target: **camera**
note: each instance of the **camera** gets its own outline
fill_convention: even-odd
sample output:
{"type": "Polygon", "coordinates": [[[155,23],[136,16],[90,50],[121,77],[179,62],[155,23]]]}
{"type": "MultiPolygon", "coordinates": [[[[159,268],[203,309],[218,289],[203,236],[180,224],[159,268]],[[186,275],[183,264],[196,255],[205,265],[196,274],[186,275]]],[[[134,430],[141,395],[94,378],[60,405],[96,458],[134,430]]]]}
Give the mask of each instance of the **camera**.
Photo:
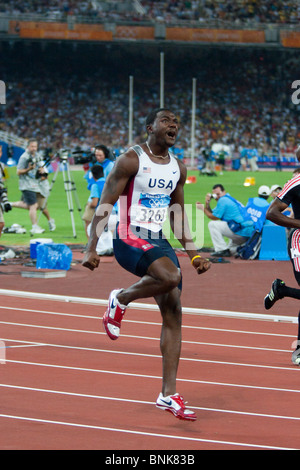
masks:
{"type": "Polygon", "coordinates": [[[28,162],[28,166],[31,165],[36,165],[37,161],[37,158],[30,155],[30,156],[27,161],[28,162]]]}
{"type": "Polygon", "coordinates": [[[74,162],[75,164],[79,164],[92,163],[92,164],[96,163],[97,159],[96,161],[95,153],[92,149],[88,151],[84,151],[79,148],[72,152],[72,154],[74,157],[74,162]]]}
{"type": "Polygon", "coordinates": [[[74,163],[77,164],[82,163],[84,164],[89,163],[92,165],[98,162],[95,154],[97,149],[98,150],[102,150],[105,156],[105,159],[109,159],[109,160],[113,161],[117,158],[115,152],[109,150],[105,145],[99,144],[94,147],[89,149],[90,150],[83,150],[78,147],[72,152],[72,156],[74,157],[74,163]]]}
{"type": "Polygon", "coordinates": [[[6,212],[10,211],[12,208],[12,207],[8,200],[7,195],[7,189],[0,181],[0,202],[3,209],[6,212]]]}
{"type": "Polygon", "coordinates": [[[57,152],[56,156],[60,159],[61,162],[67,162],[67,161],[69,157],[69,153],[70,153],[68,149],[61,149],[57,152]]]}
{"type": "Polygon", "coordinates": [[[43,177],[45,178],[48,177],[48,173],[47,171],[43,173],[40,172],[39,169],[45,167],[49,162],[51,158],[48,158],[48,161],[44,162],[44,159],[42,154],[41,153],[34,156],[30,156],[27,161],[28,162],[28,166],[32,165],[36,165],[34,166],[37,167],[35,175],[36,180],[37,179],[39,179],[43,177]]]}

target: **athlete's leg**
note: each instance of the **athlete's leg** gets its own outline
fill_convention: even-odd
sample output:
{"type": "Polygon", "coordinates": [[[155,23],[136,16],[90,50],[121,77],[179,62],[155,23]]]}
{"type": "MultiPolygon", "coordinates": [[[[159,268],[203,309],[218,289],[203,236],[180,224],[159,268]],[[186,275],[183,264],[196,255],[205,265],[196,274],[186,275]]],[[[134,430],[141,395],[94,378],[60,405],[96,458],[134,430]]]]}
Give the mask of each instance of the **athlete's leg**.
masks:
{"type": "MultiPolygon", "coordinates": [[[[267,295],[264,300],[266,309],[270,308],[274,305],[276,301],[285,297],[288,297],[300,300],[300,289],[290,287],[285,284],[285,282],[277,278],[273,283],[270,291],[267,295]]],[[[300,284],[300,230],[294,230],[290,233],[288,245],[288,250],[293,268],[294,276],[299,286],[300,284]]],[[[300,337],[300,330],[299,335],[300,337]]]]}
{"type": "Polygon", "coordinates": [[[180,290],[176,287],[166,294],[164,294],[154,297],[160,309],[162,317],[162,327],[161,332],[160,345],[162,356],[162,396],[174,395],[176,392],[176,380],[181,348],[181,331],[182,311],[180,299],[180,290]]]}
{"type": "MultiPolygon", "coordinates": [[[[276,301],[285,297],[288,297],[300,300],[300,289],[294,288],[287,286],[282,280],[276,279],[272,285],[271,290],[264,300],[265,304],[265,308],[268,309],[272,307],[276,301]]],[[[298,229],[292,231],[289,236],[288,249],[293,268],[294,277],[300,287],[300,258],[299,254],[300,246],[300,230],[298,229]]],[[[297,343],[296,348],[292,355],[292,362],[300,366],[300,311],[298,314],[298,328],[297,343]]]]}
{"type": "MultiPolygon", "coordinates": [[[[299,286],[300,284],[300,230],[296,229],[290,235],[288,248],[293,268],[294,277],[299,286]]],[[[300,300],[300,289],[290,287],[283,283],[280,287],[280,298],[288,297],[300,300]]]]}
{"type": "Polygon", "coordinates": [[[147,271],[147,274],[142,277],[138,282],[120,292],[117,297],[118,301],[123,305],[127,305],[132,301],[143,298],[153,297],[170,292],[180,283],[181,277],[180,269],[175,265],[171,259],[164,255],[163,257],[159,258],[152,262],[147,271]]]}

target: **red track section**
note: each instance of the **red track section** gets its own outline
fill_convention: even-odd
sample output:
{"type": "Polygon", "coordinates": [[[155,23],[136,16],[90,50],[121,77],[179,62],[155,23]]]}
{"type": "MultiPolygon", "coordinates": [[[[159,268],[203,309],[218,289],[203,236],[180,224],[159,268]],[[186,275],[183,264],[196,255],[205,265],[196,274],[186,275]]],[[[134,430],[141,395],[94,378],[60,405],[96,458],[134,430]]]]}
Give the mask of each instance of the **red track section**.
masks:
{"type": "MultiPolygon", "coordinates": [[[[299,368],[291,364],[292,344],[298,332],[294,323],[243,319],[237,317],[184,313],[183,342],[178,379],[178,390],[198,416],[197,422],[183,422],[154,406],[161,387],[160,316],[158,311],[129,308],[123,321],[121,338],[112,342],[104,333],[101,320],[105,306],[6,296],[0,295],[1,344],[6,348],[0,350],[0,373],[0,421],[1,449],[61,449],[154,450],[186,451],[226,449],[300,449],[299,368]]],[[[183,306],[243,312],[266,313],[263,308],[263,298],[275,277],[281,277],[294,286],[289,262],[236,262],[214,265],[206,275],[197,276],[186,258],[181,257],[184,279],[183,306]]],[[[24,291],[107,299],[111,289],[128,285],[136,278],[125,273],[113,259],[104,261],[96,273],[91,273],[78,265],[73,267],[65,279],[23,279],[13,267],[1,265],[1,289],[19,289],[24,291]]],[[[272,315],[297,316],[297,302],[285,299],[274,306],[272,315]]]]}
{"type": "Polygon", "coordinates": [[[168,450],[290,448],[300,448],[299,425],[299,370],[289,362],[295,326],[287,323],[225,318],[185,314],[184,320],[182,356],[178,378],[178,389],[198,415],[196,423],[183,422],[155,407],[155,401],[161,386],[161,360],[159,348],[160,322],[159,313],[129,309],[122,328],[122,336],[114,343],[102,332],[101,317],[105,307],[16,298],[2,296],[0,313],[1,335],[6,347],[6,364],[0,364],[1,376],[1,413],[0,420],[2,449],[145,449],[168,450]]]}

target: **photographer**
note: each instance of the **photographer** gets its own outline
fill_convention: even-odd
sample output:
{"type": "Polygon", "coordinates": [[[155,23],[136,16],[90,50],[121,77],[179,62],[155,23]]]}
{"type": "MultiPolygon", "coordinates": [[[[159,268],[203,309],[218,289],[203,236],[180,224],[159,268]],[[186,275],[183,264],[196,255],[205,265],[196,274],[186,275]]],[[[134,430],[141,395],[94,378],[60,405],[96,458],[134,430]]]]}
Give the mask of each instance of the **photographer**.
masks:
{"type": "MultiPolygon", "coordinates": [[[[42,207],[43,199],[45,195],[43,186],[43,182],[47,179],[48,174],[44,166],[43,157],[38,154],[38,143],[36,139],[30,139],[26,150],[20,157],[17,167],[17,174],[19,177],[19,188],[22,193],[22,200],[11,204],[15,207],[29,210],[29,215],[32,225],[31,234],[40,234],[46,231],[37,224],[37,211],[39,207],[42,207]]],[[[55,229],[54,221],[50,217],[46,206],[43,211],[49,222],[49,227],[51,231],[50,221],[53,221],[52,229],[55,229]]]]}
{"type": "MultiPolygon", "coordinates": [[[[4,164],[0,162],[0,236],[1,238],[2,231],[5,225],[4,221],[4,217],[3,213],[11,210],[12,206],[7,197],[7,188],[6,188],[3,180],[4,180],[6,176],[5,173],[4,168],[4,164]]],[[[15,257],[15,252],[10,248],[8,251],[0,253],[0,262],[4,259],[13,258],[15,257]]],[[[2,153],[2,147],[0,144],[0,159],[1,161],[2,153]]]]}
{"type": "Polygon", "coordinates": [[[238,246],[244,243],[252,234],[254,229],[253,222],[244,219],[243,213],[244,213],[242,204],[227,193],[222,184],[216,184],[212,190],[212,194],[207,194],[204,205],[198,202],[196,204],[197,209],[201,210],[212,220],[207,224],[215,251],[211,256],[220,257],[229,257],[235,254],[238,246]],[[211,199],[217,200],[217,204],[215,208],[211,210],[210,203],[211,199]],[[229,239],[229,243],[226,243],[225,238],[229,239]]]}
{"type": "MultiPolygon", "coordinates": [[[[8,200],[7,195],[7,190],[4,183],[5,176],[4,167],[3,163],[0,162],[0,238],[4,227],[4,216],[3,212],[7,212],[11,210],[13,208],[12,207],[8,200]]],[[[2,147],[0,144],[0,160],[2,156],[2,147]]]]}
{"type": "Polygon", "coordinates": [[[112,169],[114,165],[114,161],[111,158],[110,152],[108,148],[104,145],[95,145],[94,154],[92,160],[89,165],[90,167],[85,176],[84,176],[88,183],[88,189],[90,190],[91,186],[93,183],[93,176],[91,172],[91,167],[94,165],[101,165],[103,169],[104,176],[105,180],[112,169]]]}

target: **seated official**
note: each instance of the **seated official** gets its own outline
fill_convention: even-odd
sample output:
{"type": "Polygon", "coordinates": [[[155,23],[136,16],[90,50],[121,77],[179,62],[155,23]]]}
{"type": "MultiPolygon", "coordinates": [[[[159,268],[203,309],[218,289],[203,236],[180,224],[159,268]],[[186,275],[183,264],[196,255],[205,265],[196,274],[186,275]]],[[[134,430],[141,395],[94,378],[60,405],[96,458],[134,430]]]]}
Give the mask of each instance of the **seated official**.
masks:
{"type": "Polygon", "coordinates": [[[267,211],[270,205],[268,201],[271,191],[269,187],[265,185],[259,187],[257,196],[253,198],[249,198],[248,202],[245,208],[246,215],[253,221],[254,225],[254,229],[261,232],[265,224],[269,225],[273,223],[265,219],[266,218],[267,211]]]}
{"type": "Polygon", "coordinates": [[[228,194],[222,184],[216,184],[212,190],[212,194],[207,194],[205,200],[205,206],[197,201],[196,207],[204,212],[211,220],[208,225],[214,249],[212,256],[221,257],[227,257],[235,255],[238,246],[244,243],[251,235],[254,229],[252,220],[246,221],[242,215],[244,207],[241,203],[228,194]],[[211,210],[210,203],[211,199],[214,199],[218,202],[215,208],[211,210]],[[225,241],[225,237],[229,239],[229,242],[225,241]]]}

